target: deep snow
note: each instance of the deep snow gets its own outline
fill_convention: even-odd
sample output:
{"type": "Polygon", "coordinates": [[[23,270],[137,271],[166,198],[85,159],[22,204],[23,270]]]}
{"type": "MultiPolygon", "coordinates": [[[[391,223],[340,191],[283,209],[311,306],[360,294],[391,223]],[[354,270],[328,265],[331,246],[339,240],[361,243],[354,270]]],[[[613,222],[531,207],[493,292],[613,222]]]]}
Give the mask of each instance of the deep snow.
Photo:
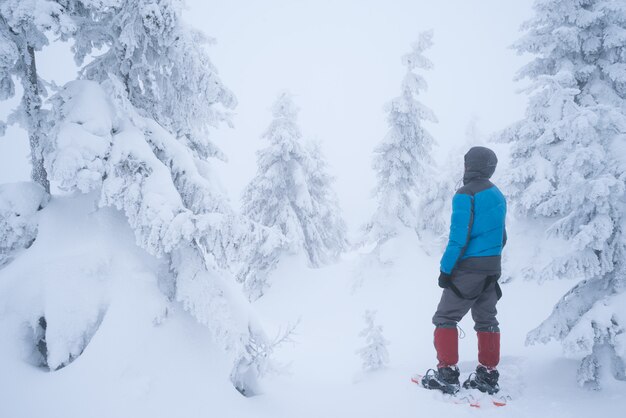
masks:
{"type": "MultiPolygon", "coordinates": [[[[555,417],[618,416],[626,407],[626,384],[608,379],[600,393],[578,388],[575,378],[577,361],[563,359],[559,345],[524,347],[525,333],[545,318],[570,282],[535,283],[515,280],[503,286],[504,296],[499,306],[502,335],[502,383],[516,398],[504,408],[475,408],[443,402],[438,394],[417,388],[409,379],[414,372],[423,372],[435,364],[430,320],[441,291],[436,285],[438,248],[423,249],[412,232],[390,241],[382,252],[391,264],[379,269],[369,268],[360,286],[354,274],[363,257],[356,253],[347,254],[339,264],[312,270],[297,256],[282,262],[271,278],[274,286],[253,305],[270,335],[300,319],[292,344],[283,345],[275,356],[284,372],[264,379],[264,394],[247,400],[236,392],[229,381],[230,363],[208,336],[208,332],[177,304],[166,301],[158,287],[159,262],[135,246],[133,237],[119,213],[109,209],[94,210],[93,195],[77,197],[56,197],[40,215],[40,235],[34,245],[0,272],[0,410],[0,417],[202,417],[367,417],[464,416],[477,413],[511,417],[546,416],[555,417]],[[102,310],[101,324],[80,358],[57,372],[46,372],[29,363],[29,334],[25,319],[39,308],[65,318],[71,332],[89,328],[89,317],[96,321],[102,310]],[[360,371],[360,359],[356,352],[364,343],[357,335],[364,325],[362,317],[366,309],[378,310],[377,322],[384,326],[384,335],[389,341],[390,367],[370,374],[360,371]]],[[[460,324],[466,335],[460,342],[461,368],[464,377],[475,367],[476,341],[470,318],[460,324]]]]}
{"type": "MultiPolygon", "coordinates": [[[[519,271],[531,256],[536,263],[551,259],[558,246],[533,255],[533,234],[526,230],[512,231],[505,255],[510,270],[505,271],[504,297],[499,306],[503,340],[502,383],[516,397],[506,408],[477,411],[466,406],[443,403],[437,394],[418,389],[408,380],[414,372],[423,372],[435,363],[430,319],[441,292],[436,285],[440,247],[423,248],[410,233],[391,242],[382,250],[389,267],[361,266],[359,253],[345,254],[341,263],[317,270],[307,269],[305,261],[296,257],[285,260],[269,279],[274,285],[254,306],[270,335],[300,319],[294,345],[284,345],[275,358],[285,365],[285,373],[264,379],[264,395],[248,399],[239,395],[229,382],[230,360],[180,305],[167,301],[159,289],[160,262],[139,249],[124,217],[112,209],[95,209],[93,196],[55,197],[40,214],[40,234],[35,244],[0,271],[0,418],[44,417],[305,417],[462,416],[472,414],[564,417],[621,416],[626,408],[626,383],[607,379],[601,392],[586,391],[576,386],[577,359],[565,359],[558,344],[525,347],[526,333],[546,318],[560,297],[574,282],[522,282],[519,271]],[[375,309],[389,341],[390,363],[386,370],[363,374],[356,350],[364,345],[358,334],[365,309],[375,309]],[[66,326],[49,329],[49,343],[57,343],[51,358],[57,364],[82,351],[86,338],[90,344],[75,362],[52,374],[33,366],[31,325],[44,310],[66,326]]],[[[526,60],[508,49],[531,2],[456,2],[451,7],[428,9],[422,1],[378,2],[331,2],[319,8],[320,1],[245,4],[200,1],[191,8],[188,18],[221,41],[215,49],[215,61],[241,100],[235,130],[215,134],[232,161],[217,168],[236,202],[243,184],[252,176],[254,152],[269,115],[262,111],[279,88],[291,87],[303,105],[303,129],[323,141],[332,167],[338,170],[338,190],[352,228],[369,216],[373,201],[366,199],[372,186],[371,149],[386,131],[381,105],[397,90],[401,66],[398,60],[418,28],[435,27],[437,35],[433,58],[437,66],[427,98],[442,119],[432,130],[442,146],[439,154],[459,142],[470,114],[482,115],[481,127],[493,132],[522,113],[526,98],[513,95],[512,74],[526,60]]],[[[0,144],[0,179],[13,181],[28,179],[28,149],[24,133],[14,126],[0,144]]],[[[61,84],[75,76],[68,45],[56,43],[38,56],[43,77],[61,84]]],[[[475,367],[476,341],[469,319],[460,324],[467,336],[460,342],[463,378],[475,367]]],[[[12,101],[0,103],[2,113],[16,104],[12,101]]]]}

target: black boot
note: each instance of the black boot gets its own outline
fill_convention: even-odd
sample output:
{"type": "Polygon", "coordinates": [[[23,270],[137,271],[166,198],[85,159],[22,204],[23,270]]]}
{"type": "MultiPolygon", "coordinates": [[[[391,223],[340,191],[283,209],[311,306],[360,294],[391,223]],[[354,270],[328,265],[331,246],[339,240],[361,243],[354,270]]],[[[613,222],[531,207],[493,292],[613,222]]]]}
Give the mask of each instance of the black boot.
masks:
{"type": "Polygon", "coordinates": [[[459,391],[460,387],[459,376],[460,374],[457,366],[452,366],[450,367],[443,367],[436,370],[430,369],[427,371],[421,382],[422,386],[427,389],[434,389],[439,390],[446,394],[454,394],[459,391]]]}
{"type": "Polygon", "coordinates": [[[480,365],[476,368],[476,372],[471,374],[463,384],[463,387],[467,389],[477,389],[482,392],[487,393],[491,395],[497,393],[499,390],[498,380],[499,376],[499,372],[495,369],[489,370],[484,366],[480,365]]]}

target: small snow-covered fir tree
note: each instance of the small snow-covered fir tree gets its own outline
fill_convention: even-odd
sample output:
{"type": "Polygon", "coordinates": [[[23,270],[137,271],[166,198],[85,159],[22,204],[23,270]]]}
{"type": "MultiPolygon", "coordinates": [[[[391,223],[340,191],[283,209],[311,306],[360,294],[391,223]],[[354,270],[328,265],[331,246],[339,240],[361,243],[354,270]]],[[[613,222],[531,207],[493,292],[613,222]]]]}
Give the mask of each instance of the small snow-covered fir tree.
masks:
{"type": "Polygon", "coordinates": [[[387,348],[389,342],[383,337],[383,327],[375,323],[376,319],[376,311],[367,310],[364,315],[366,326],[359,334],[365,341],[366,345],[357,351],[362,360],[362,367],[364,371],[372,371],[380,369],[386,366],[389,361],[389,356],[387,348]]]}
{"type": "Polygon", "coordinates": [[[525,118],[504,132],[502,138],[512,143],[512,164],[505,180],[516,214],[547,225],[547,238],[560,243],[560,254],[547,263],[535,265],[527,270],[539,280],[564,277],[581,280],[556,306],[548,318],[528,335],[528,343],[561,340],[568,354],[583,358],[578,375],[579,382],[584,386],[599,387],[600,370],[604,365],[615,377],[624,378],[626,315],[621,307],[625,285],[625,243],[623,234],[626,163],[623,152],[626,128],[626,4],[622,1],[587,0],[542,0],[535,3],[535,17],[525,24],[526,34],[515,46],[520,53],[531,53],[537,57],[520,70],[519,77],[531,80],[531,95],[525,118]]]}
{"type": "MultiPolygon", "coordinates": [[[[23,92],[19,106],[9,118],[9,123],[18,123],[28,132],[32,167],[32,180],[42,186],[46,193],[51,191],[43,160],[43,150],[46,140],[45,112],[42,108],[42,96],[46,95],[44,84],[38,75],[36,63],[36,53],[49,44],[47,33],[53,33],[65,39],[75,30],[73,22],[59,2],[44,0],[0,0],[0,100],[7,100],[15,95],[15,77],[21,82],[23,92]]],[[[5,133],[6,122],[0,120],[0,136],[5,133]]]]}
{"type": "Polygon", "coordinates": [[[303,143],[301,133],[297,123],[297,115],[299,110],[288,93],[281,93],[273,106],[273,119],[263,138],[269,141],[270,145],[258,152],[258,169],[257,174],[245,189],[243,197],[243,213],[258,222],[269,227],[278,227],[287,238],[292,253],[303,251],[306,255],[311,266],[316,267],[334,261],[346,247],[346,230],[332,186],[332,179],[327,172],[325,162],[317,145],[309,146],[303,143]]]}
{"type": "Polygon", "coordinates": [[[419,215],[421,205],[430,192],[430,184],[433,179],[431,150],[434,142],[433,136],[423,127],[424,122],[438,122],[433,112],[418,100],[418,95],[428,87],[425,78],[415,70],[430,70],[434,64],[423,54],[432,44],[433,31],[428,31],[420,34],[418,41],[413,44],[411,52],[402,57],[402,62],[408,68],[402,84],[401,94],[390,102],[386,107],[388,113],[387,122],[390,129],[381,144],[376,147],[373,165],[377,173],[377,184],[375,190],[378,206],[373,218],[366,226],[366,241],[382,242],[395,234],[399,225],[418,230],[423,226],[419,215]]]}
{"type": "Polygon", "coordinates": [[[347,236],[347,228],[342,214],[337,196],[333,187],[334,178],[330,175],[326,158],[322,151],[321,144],[317,141],[311,141],[307,143],[307,149],[310,156],[310,161],[308,169],[308,184],[310,193],[312,197],[313,213],[317,214],[319,221],[319,225],[317,229],[321,241],[327,250],[319,257],[323,262],[334,261],[339,257],[340,253],[344,251],[348,245],[347,236]]]}

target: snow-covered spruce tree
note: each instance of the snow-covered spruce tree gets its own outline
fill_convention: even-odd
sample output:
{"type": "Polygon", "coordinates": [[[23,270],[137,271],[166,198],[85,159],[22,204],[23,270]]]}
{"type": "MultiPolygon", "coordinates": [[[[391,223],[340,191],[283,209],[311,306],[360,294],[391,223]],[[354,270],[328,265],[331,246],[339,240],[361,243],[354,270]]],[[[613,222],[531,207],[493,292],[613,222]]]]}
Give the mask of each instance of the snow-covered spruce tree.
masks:
{"type": "Polygon", "coordinates": [[[203,48],[204,37],[184,25],[180,17],[180,2],[173,0],[140,2],[71,2],[67,9],[79,16],[73,49],[79,62],[95,48],[105,48],[107,52],[94,58],[81,72],[83,80],[69,83],[51,101],[53,109],[49,119],[54,139],[45,149],[45,162],[52,179],[65,191],[98,192],[100,206],[112,206],[124,213],[135,233],[137,245],[166,260],[174,282],[169,296],[179,301],[201,323],[207,326],[214,338],[232,356],[234,363],[231,379],[236,388],[246,396],[258,392],[257,380],[265,371],[272,346],[249,310],[249,306],[233,279],[230,267],[246,265],[245,275],[249,276],[272,264],[273,257],[279,254],[284,241],[280,234],[233,213],[205,157],[222,155],[208,138],[209,127],[229,120],[228,109],[235,105],[234,96],[224,87],[203,48]]]}
{"type": "Polygon", "coordinates": [[[388,113],[387,122],[390,130],[375,151],[373,166],[377,173],[377,184],[375,190],[378,206],[373,218],[365,227],[366,235],[365,240],[371,242],[383,242],[395,234],[399,225],[418,230],[424,225],[419,216],[421,206],[430,192],[430,186],[433,179],[431,151],[434,141],[433,137],[423,126],[424,121],[437,122],[435,114],[418,100],[419,94],[427,88],[426,80],[415,70],[428,70],[432,68],[432,62],[422,54],[431,47],[433,34],[432,30],[421,33],[417,42],[412,45],[412,51],[401,58],[407,69],[402,85],[401,95],[393,99],[386,107],[388,113]]]}
{"type": "MultiPolygon", "coordinates": [[[[205,51],[205,46],[213,41],[201,32],[187,26],[181,20],[182,0],[139,0],[128,2],[95,3],[74,0],[74,13],[91,15],[91,19],[79,21],[74,47],[76,59],[81,64],[95,48],[108,47],[107,52],[96,56],[82,71],[83,78],[103,82],[112,77],[117,78],[125,88],[128,99],[142,114],[153,119],[193,151],[196,157],[204,158],[212,156],[225,157],[209,138],[209,129],[222,121],[230,124],[228,110],[236,106],[236,98],[223,84],[205,51]]],[[[219,199],[208,199],[215,204],[219,199]]],[[[210,201],[197,202],[204,204],[210,201]]]]}
{"type": "Polygon", "coordinates": [[[257,174],[245,189],[243,196],[243,213],[258,222],[269,227],[278,227],[287,238],[292,253],[303,251],[307,255],[310,265],[316,267],[334,261],[346,247],[346,229],[332,187],[332,178],[327,174],[325,162],[317,146],[308,147],[302,143],[302,137],[297,122],[298,109],[289,94],[281,93],[273,106],[273,119],[263,137],[269,141],[270,145],[258,152],[258,169],[257,174]]]}
{"type": "MultiPolygon", "coordinates": [[[[214,186],[215,179],[209,180],[202,176],[190,149],[185,147],[152,119],[141,116],[124,96],[124,87],[111,81],[100,84],[90,81],[75,81],[65,86],[53,99],[54,140],[46,156],[51,178],[65,190],[85,192],[96,191],[99,195],[99,205],[115,207],[125,214],[135,233],[137,244],[152,254],[166,260],[174,282],[170,297],[180,302],[201,323],[207,326],[214,338],[232,357],[235,364],[231,378],[238,390],[250,396],[258,391],[256,380],[267,368],[267,351],[263,352],[258,348],[272,349],[262,330],[249,310],[248,304],[229,271],[229,262],[257,245],[273,248],[281,244],[281,236],[227,210],[221,212],[196,211],[190,208],[211,191],[183,196],[186,191],[178,188],[172,172],[174,166],[185,171],[185,175],[197,181],[197,185],[208,189],[214,186]],[[157,153],[169,154],[171,165],[163,163],[157,153]]],[[[47,365],[53,370],[66,364],[66,361],[47,365]]]]}
{"type": "Polygon", "coordinates": [[[376,317],[376,311],[367,310],[364,315],[366,326],[358,335],[365,340],[366,345],[357,351],[362,360],[362,367],[364,371],[372,371],[380,369],[386,366],[389,361],[389,356],[387,348],[389,343],[382,334],[383,328],[375,323],[376,317]]]}
{"type": "Polygon", "coordinates": [[[326,250],[320,254],[320,260],[332,261],[337,259],[346,248],[348,244],[347,235],[347,228],[340,208],[338,199],[333,186],[334,178],[330,175],[326,158],[322,151],[321,144],[317,141],[311,141],[306,144],[310,159],[307,181],[309,189],[309,193],[312,197],[311,203],[313,207],[312,212],[318,216],[319,222],[317,231],[326,250]]]}
{"type": "MultiPolygon", "coordinates": [[[[133,2],[115,2],[111,5],[72,0],[70,10],[78,16],[91,16],[91,19],[77,19],[79,23],[73,48],[77,61],[81,62],[96,48],[109,47],[107,53],[97,56],[82,71],[82,78],[105,83],[121,84],[125,91],[121,92],[141,115],[151,118],[173,135],[183,148],[192,151],[189,157],[198,168],[193,176],[181,162],[175,160],[182,154],[164,149],[160,143],[151,143],[155,155],[172,170],[172,179],[180,191],[185,204],[195,212],[232,212],[221,189],[214,180],[215,175],[206,159],[210,157],[226,158],[210,139],[210,128],[223,123],[231,124],[229,110],[236,106],[236,98],[222,83],[204,48],[211,40],[202,33],[187,26],[180,20],[182,0],[141,0],[133,2]]],[[[237,276],[244,281],[269,269],[273,262],[273,246],[266,245],[258,248],[240,248],[238,257],[231,264],[243,261],[237,276]]],[[[244,223],[246,227],[257,228],[254,224],[244,223]]],[[[233,233],[243,233],[233,228],[233,233]]]]}
{"type": "Polygon", "coordinates": [[[535,17],[525,24],[526,34],[515,46],[520,53],[532,53],[537,57],[521,69],[519,77],[531,80],[531,95],[525,118],[504,132],[501,138],[512,143],[512,165],[506,179],[506,187],[518,215],[547,224],[547,236],[562,243],[560,255],[547,263],[530,269],[538,280],[565,277],[581,281],[558,302],[549,318],[528,335],[527,343],[560,340],[569,355],[583,358],[578,375],[580,385],[598,388],[603,366],[618,378],[625,379],[624,367],[626,356],[626,313],[624,309],[625,267],[626,253],[623,231],[626,170],[623,143],[626,138],[626,4],[622,1],[582,0],[542,0],[535,3],[535,17]]]}
{"type": "MultiPolygon", "coordinates": [[[[50,193],[50,187],[43,161],[42,148],[46,140],[45,113],[42,107],[42,96],[46,96],[46,89],[38,74],[36,64],[36,53],[48,44],[47,33],[53,33],[64,39],[74,31],[73,22],[59,2],[44,0],[0,0],[0,100],[7,100],[15,95],[15,78],[21,82],[23,92],[19,106],[9,118],[9,123],[18,123],[28,132],[32,167],[32,180],[42,186],[46,192],[50,193]]],[[[4,134],[6,122],[0,120],[0,135],[4,134]]]]}

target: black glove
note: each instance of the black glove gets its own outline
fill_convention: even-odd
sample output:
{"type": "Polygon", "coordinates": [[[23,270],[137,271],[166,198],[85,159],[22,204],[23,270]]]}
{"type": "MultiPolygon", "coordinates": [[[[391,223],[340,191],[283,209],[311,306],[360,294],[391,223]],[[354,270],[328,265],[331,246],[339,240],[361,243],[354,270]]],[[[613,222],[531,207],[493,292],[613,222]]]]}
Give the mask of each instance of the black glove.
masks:
{"type": "Polygon", "coordinates": [[[440,288],[446,288],[450,286],[451,282],[452,276],[443,272],[440,272],[440,275],[438,279],[438,284],[440,288]]]}

